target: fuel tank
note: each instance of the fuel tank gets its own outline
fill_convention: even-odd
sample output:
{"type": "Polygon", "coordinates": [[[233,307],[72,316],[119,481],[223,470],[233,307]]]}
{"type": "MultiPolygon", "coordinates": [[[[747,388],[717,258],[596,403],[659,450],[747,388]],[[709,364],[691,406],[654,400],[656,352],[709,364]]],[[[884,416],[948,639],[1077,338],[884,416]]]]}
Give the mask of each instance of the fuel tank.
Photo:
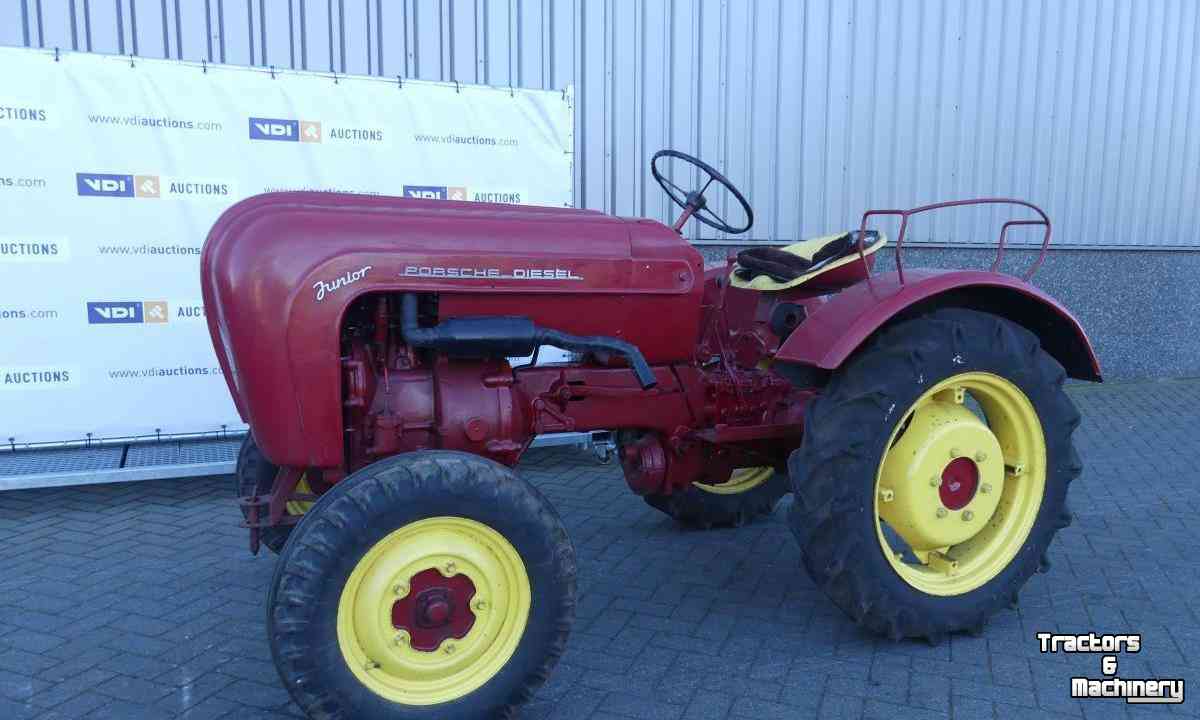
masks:
{"type": "Polygon", "coordinates": [[[263,454],[280,466],[338,467],[342,461],[340,329],[347,306],[364,293],[410,291],[437,295],[438,319],[484,315],[523,315],[542,326],[578,335],[609,335],[635,344],[651,364],[690,360],[697,341],[704,268],[700,254],[675,232],[656,221],[617,218],[586,210],[326,193],[270,193],[246,199],[226,210],[209,233],[201,257],[201,281],[209,328],[220,363],[241,417],[251,425],[263,454]]]}

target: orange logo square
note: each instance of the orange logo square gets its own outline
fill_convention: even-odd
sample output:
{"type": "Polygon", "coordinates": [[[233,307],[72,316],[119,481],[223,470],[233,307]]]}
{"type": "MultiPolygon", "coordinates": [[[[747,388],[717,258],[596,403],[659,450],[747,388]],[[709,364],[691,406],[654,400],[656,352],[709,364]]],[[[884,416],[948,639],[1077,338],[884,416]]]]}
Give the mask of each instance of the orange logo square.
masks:
{"type": "Polygon", "coordinates": [[[162,195],[158,176],[150,175],[134,175],[134,189],[136,197],[153,198],[158,198],[162,195]]]}
{"type": "Polygon", "coordinates": [[[143,319],[145,323],[164,323],[168,322],[168,303],[165,301],[145,301],[143,304],[143,319]]]}
{"type": "Polygon", "coordinates": [[[318,143],[322,142],[322,127],[320,122],[306,121],[300,121],[299,125],[300,129],[300,141],[310,143],[318,143]]]}

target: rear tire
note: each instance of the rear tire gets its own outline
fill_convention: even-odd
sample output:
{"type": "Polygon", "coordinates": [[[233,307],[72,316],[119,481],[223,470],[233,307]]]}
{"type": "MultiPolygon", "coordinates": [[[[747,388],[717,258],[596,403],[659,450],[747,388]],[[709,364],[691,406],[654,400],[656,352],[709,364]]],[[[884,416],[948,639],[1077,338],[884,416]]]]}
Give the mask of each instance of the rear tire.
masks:
{"type": "Polygon", "coordinates": [[[545,681],[564,649],[574,616],[576,575],[575,552],[555,511],[537,490],[502,465],[464,452],[424,451],[389,457],[352,474],[328,490],[297,525],[279,560],[268,599],[268,632],[273,656],[283,683],[299,707],[312,718],[370,720],[507,717],[545,681]],[[440,635],[430,642],[423,633],[446,633],[468,619],[466,635],[440,635]],[[471,594],[460,594],[455,583],[470,582],[471,594]]]}
{"type": "MultiPolygon", "coordinates": [[[[996,316],[962,309],[942,309],[884,330],[834,375],[824,392],[809,404],[802,446],[788,459],[795,499],[788,516],[808,573],[829,598],[860,626],[886,636],[936,638],[960,630],[979,631],[993,613],[1015,602],[1019,591],[1033,574],[1044,567],[1044,555],[1056,532],[1071,523],[1066,501],[1068,486],[1082,471],[1071,437],[1081,418],[1062,388],[1066,373],[1028,330],[996,316]],[[931,552],[923,566],[915,554],[888,548],[883,525],[895,534],[898,528],[879,519],[913,497],[932,498],[931,504],[918,506],[906,533],[959,531],[979,518],[966,514],[960,498],[941,494],[947,475],[914,470],[894,473],[883,486],[889,451],[900,443],[933,442],[941,428],[908,438],[906,433],[918,426],[916,410],[932,394],[940,408],[964,406],[963,391],[972,382],[994,384],[1016,398],[1014,407],[1030,407],[1025,424],[996,420],[1005,406],[990,398],[983,427],[1005,440],[990,459],[985,451],[974,454],[980,474],[990,461],[1002,463],[990,482],[977,485],[982,474],[967,482],[982,503],[1000,502],[993,514],[984,518],[978,534],[931,552]],[[1011,427],[1032,428],[1037,425],[1045,444],[1026,443],[1038,452],[1016,452],[1011,427]],[[1044,477],[1040,495],[1017,496],[1034,499],[1012,501],[1008,493],[1025,493],[1044,477]],[[1032,463],[1029,470],[1015,470],[1018,460],[1032,463]],[[980,548],[1003,548],[1003,552],[984,553],[980,548]],[[1001,528],[1016,528],[1010,538],[1001,528]],[[968,567],[981,569],[969,577],[968,567]]],[[[948,482],[946,491],[957,493],[964,483],[948,482]]],[[[938,446],[936,464],[948,462],[938,446]]]]}

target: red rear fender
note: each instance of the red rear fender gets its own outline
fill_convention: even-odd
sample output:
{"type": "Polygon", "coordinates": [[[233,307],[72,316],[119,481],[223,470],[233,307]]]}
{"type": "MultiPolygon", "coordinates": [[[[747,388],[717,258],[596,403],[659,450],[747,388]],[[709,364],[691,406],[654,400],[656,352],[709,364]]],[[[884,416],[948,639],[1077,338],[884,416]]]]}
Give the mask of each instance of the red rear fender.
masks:
{"type": "Polygon", "coordinates": [[[1070,377],[1093,381],[1101,381],[1100,367],[1090,342],[1076,318],[1056,300],[1037,288],[1015,277],[998,273],[970,271],[906,270],[903,284],[895,272],[886,273],[856,284],[833,296],[792,332],[780,349],[776,359],[831,370],[836,369],[873,334],[891,320],[940,307],[965,307],[999,315],[1027,328],[1038,336],[1044,349],[1063,365],[1070,377]]]}

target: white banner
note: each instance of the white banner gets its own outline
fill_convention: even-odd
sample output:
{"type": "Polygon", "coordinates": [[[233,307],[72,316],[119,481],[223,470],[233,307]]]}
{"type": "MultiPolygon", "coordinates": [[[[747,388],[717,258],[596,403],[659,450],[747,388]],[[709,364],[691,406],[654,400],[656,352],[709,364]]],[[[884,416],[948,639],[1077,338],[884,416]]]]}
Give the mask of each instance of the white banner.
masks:
{"type": "Polygon", "coordinates": [[[269,191],[302,189],[562,206],[572,204],[572,107],[569,93],[287,72],[81,54],[0,48],[0,349],[0,443],[30,443],[242,428],[210,345],[199,288],[199,253],[207,232],[220,213],[239,199],[269,191]]]}

